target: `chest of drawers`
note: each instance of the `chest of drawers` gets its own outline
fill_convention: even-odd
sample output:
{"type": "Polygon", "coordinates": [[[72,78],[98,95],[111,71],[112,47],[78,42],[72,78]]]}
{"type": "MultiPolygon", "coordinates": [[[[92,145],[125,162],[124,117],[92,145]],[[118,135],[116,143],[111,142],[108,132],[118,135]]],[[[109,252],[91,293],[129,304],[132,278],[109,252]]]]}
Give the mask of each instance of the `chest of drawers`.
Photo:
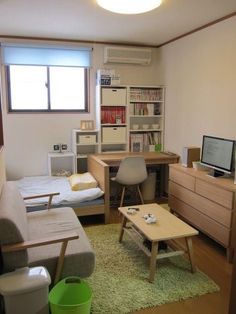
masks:
{"type": "Polygon", "coordinates": [[[207,172],[193,169],[194,168],[186,168],[179,164],[169,165],[169,205],[172,211],[204,233],[219,243],[227,249],[227,257],[228,261],[232,261],[233,249],[233,243],[232,232],[234,228],[234,215],[236,200],[235,202],[236,186],[233,182],[233,178],[216,178],[208,176],[207,172]]]}

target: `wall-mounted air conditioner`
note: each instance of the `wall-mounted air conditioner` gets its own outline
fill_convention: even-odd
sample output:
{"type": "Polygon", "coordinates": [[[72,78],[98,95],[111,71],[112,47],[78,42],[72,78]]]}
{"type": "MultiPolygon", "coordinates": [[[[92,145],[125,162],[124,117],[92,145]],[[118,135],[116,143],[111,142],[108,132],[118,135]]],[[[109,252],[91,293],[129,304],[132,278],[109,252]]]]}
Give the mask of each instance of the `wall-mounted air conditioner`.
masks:
{"type": "Polygon", "coordinates": [[[150,64],[151,60],[151,49],[141,48],[132,48],[124,47],[112,46],[108,46],[104,48],[104,63],[122,63],[135,64],[146,65],[150,64]]]}

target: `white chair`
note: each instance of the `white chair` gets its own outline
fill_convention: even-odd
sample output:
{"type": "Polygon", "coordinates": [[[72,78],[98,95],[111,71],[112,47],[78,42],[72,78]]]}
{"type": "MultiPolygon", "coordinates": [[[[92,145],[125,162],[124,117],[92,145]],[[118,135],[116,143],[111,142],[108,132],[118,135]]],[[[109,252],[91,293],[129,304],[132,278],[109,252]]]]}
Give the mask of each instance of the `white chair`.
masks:
{"type": "Polygon", "coordinates": [[[139,185],[140,184],[147,179],[147,171],[145,161],[143,157],[135,156],[131,156],[133,157],[126,157],[121,161],[116,177],[110,179],[122,185],[123,185],[120,204],[120,208],[123,204],[126,186],[137,186],[137,190],[141,200],[141,203],[144,204],[143,198],[140,190],[139,185]]]}

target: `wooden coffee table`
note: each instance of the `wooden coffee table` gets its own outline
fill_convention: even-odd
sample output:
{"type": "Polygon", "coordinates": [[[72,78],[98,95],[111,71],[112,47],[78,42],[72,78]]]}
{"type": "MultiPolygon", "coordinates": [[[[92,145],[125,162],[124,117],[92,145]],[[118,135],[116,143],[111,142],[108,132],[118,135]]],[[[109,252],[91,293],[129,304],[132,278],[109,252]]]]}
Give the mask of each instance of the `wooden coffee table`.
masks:
{"type": "Polygon", "coordinates": [[[193,249],[191,237],[197,235],[199,232],[157,204],[153,204],[137,205],[132,207],[140,209],[134,214],[128,214],[127,211],[131,206],[118,208],[122,216],[122,223],[119,238],[119,242],[121,242],[125,231],[136,243],[150,259],[149,281],[153,282],[155,277],[156,269],[156,263],[157,259],[179,255],[187,252],[188,254],[191,265],[191,271],[195,273],[196,269],[193,257],[193,249]],[[166,241],[171,251],[162,253],[158,252],[158,241],[166,241]],[[146,214],[154,214],[157,219],[156,223],[151,224],[147,224],[143,216],[146,214]],[[143,239],[147,239],[151,241],[151,251],[143,245],[143,239]],[[173,240],[179,238],[185,238],[186,245],[180,244],[173,240]]]}

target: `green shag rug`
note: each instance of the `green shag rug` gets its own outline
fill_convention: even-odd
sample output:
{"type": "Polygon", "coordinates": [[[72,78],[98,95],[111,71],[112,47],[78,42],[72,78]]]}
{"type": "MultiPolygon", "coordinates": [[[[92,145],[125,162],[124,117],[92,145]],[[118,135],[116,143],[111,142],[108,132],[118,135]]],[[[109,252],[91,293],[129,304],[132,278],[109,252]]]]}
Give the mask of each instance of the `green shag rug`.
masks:
{"type": "Polygon", "coordinates": [[[125,233],[121,244],[118,242],[118,238],[120,227],[119,223],[99,226],[86,227],[85,230],[95,251],[96,257],[96,267],[94,273],[86,280],[92,289],[93,293],[92,310],[92,314],[116,314],[131,313],[136,310],[159,305],[205,294],[219,291],[219,287],[203,273],[199,271],[193,274],[190,271],[190,265],[187,259],[182,256],[178,256],[170,258],[162,259],[158,261],[158,270],[153,285],[147,281],[149,273],[149,259],[125,233]]]}

